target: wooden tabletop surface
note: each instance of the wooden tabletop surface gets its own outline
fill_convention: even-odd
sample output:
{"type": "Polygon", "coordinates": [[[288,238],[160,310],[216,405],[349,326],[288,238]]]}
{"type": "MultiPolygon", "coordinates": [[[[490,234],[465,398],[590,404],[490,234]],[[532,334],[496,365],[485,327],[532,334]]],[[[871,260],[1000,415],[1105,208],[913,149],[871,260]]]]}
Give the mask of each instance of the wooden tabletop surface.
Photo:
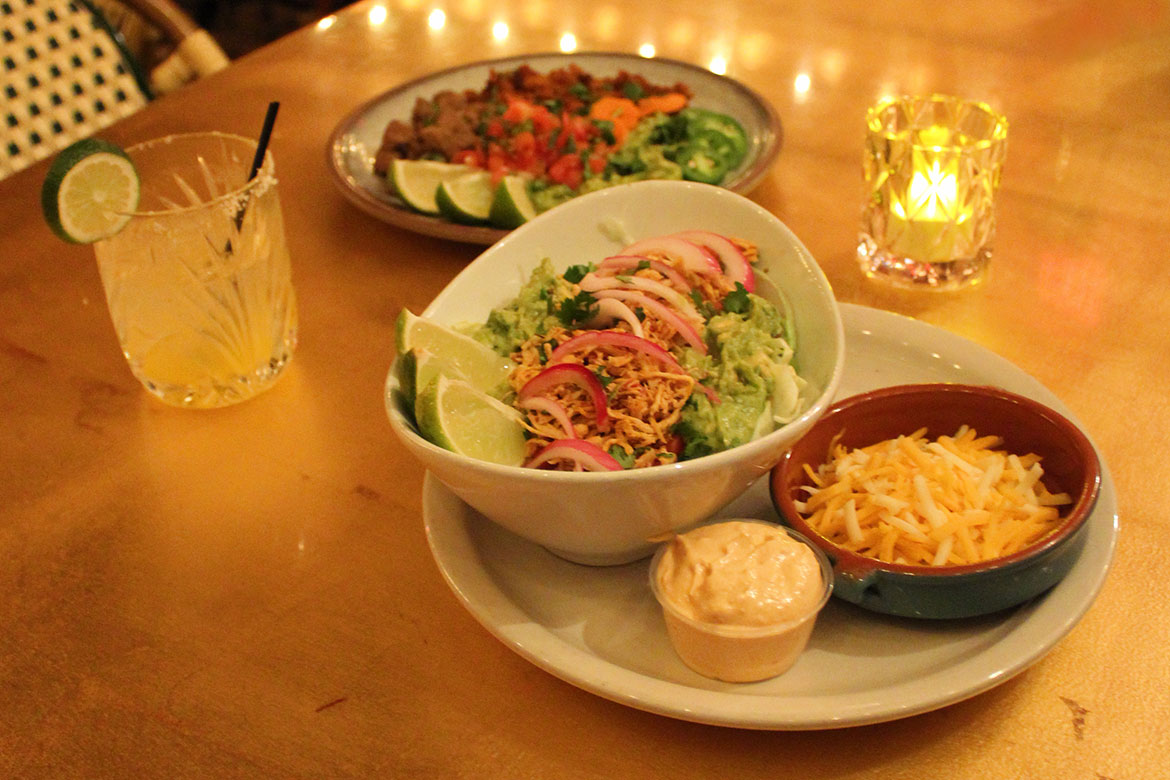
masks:
{"type": "Polygon", "coordinates": [[[1170,441],[1170,189],[1170,7],[1159,0],[939,3],[793,0],[450,3],[380,0],[358,4],[237,61],[227,70],[152,104],[102,135],[123,144],[175,131],[212,128],[255,135],[268,100],[283,103],[273,140],[301,315],[300,344],[291,366],[274,388],[247,403],[210,413],[172,409],[148,396],[129,373],[111,326],[91,248],[58,242],[43,224],[38,199],[46,162],[0,182],[0,722],[0,775],[8,777],[575,777],[1034,778],[1133,780],[1167,777],[1170,622],[1160,584],[1170,547],[1166,506],[1170,441]],[[840,301],[894,311],[945,328],[1001,355],[1054,391],[1092,436],[1114,480],[1121,525],[1113,566],[1094,604],[1071,632],[1031,669],[979,695],[933,712],[881,724],[825,731],[753,731],[698,724],[628,708],[569,684],[533,665],[481,627],[448,589],[427,547],[422,516],[423,470],[392,437],[381,395],[400,308],[422,309],[481,248],[405,232],[368,216],[343,199],[329,177],[325,151],[330,132],[355,106],[401,83],[462,62],[571,47],[635,53],[646,42],[661,56],[722,69],[772,102],[784,124],[784,145],[773,169],[751,196],[787,223],[817,257],[840,301]],[[942,92],[983,99],[1011,122],[992,272],[984,286],[955,294],[900,293],[864,280],[855,261],[864,109],[883,94],[942,92]]]}

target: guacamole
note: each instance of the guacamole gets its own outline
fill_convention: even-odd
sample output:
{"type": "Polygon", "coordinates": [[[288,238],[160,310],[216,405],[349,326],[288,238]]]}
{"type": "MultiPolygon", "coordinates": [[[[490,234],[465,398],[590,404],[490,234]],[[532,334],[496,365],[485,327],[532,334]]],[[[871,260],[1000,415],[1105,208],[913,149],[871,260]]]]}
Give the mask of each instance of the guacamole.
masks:
{"type": "Polygon", "coordinates": [[[471,332],[472,337],[504,356],[511,354],[517,346],[535,334],[545,332],[561,322],[555,314],[557,301],[569,298],[573,295],[570,282],[555,273],[551,261],[546,258],[538,265],[513,301],[505,306],[492,310],[486,322],[471,332]]]}
{"type": "Polygon", "coordinates": [[[684,408],[676,430],[685,442],[682,458],[691,458],[716,452],[746,443],[771,428],[771,418],[780,411],[772,401],[779,393],[787,395],[784,383],[795,377],[790,364],[794,354],[784,338],[786,325],[783,316],[770,302],[754,294],[746,294],[746,303],[738,306],[742,311],[725,311],[707,319],[705,339],[709,352],[704,355],[693,349],[685,349],[680,361],[694,376],[706,376],[702,383],[716,391],[718,404],[702,393],[693,394],[684,408]]]}

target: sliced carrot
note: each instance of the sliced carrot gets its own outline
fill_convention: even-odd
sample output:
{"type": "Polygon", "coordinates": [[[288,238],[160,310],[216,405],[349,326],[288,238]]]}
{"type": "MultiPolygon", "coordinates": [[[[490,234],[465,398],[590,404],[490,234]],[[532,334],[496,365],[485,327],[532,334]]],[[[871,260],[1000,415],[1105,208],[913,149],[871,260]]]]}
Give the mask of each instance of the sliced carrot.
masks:
{"type": "Polygon", "coordinates": [[[600,98],[593,104],[590,110],[590,117],[594,119],[611,121],[616,125],[621,125],[629,129],[636,125],[641,115],[637,104],[627,98],[608,95],[600,98]]]}
{"type": "Polygon", "coordinates": [[[668,93],[661,95],[644,97],[637,102],[638,111],[643,115],[659,112],[670,114],[678,112],[687,106],[688,98],[680,93],[668,93]]]}

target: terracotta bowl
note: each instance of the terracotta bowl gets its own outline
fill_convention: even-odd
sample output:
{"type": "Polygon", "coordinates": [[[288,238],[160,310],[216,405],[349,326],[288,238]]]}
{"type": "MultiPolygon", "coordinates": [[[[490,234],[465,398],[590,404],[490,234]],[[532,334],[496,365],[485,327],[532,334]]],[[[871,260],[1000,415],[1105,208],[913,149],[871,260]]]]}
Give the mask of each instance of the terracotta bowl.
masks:
{"type": "Polygon", "coordinates": [[[1086,540],[1086,522],[1097,500],[1101,479],[1100,464],[1094,448],[1083,432],[1065,417],[1034,400],[992,387],[940,383],[898,386],[857,395],[836,402],[785,455],[771,473],[771,498],[784,523],[803,534],[824,550],[834,565],[834,596],[875,612],[919,618],[962,618],[990,613],[1016,606],[1045,592],[1062,579],[1077,561],[1086,540]],[[811,529],[793,504],[805,495],[799,486],[810,483],[804,468],[806,463],[814,470],[828,458],[831,443],[837,436],[846,447],[862,447],[927,427],[929,438],[952,434],[965,423],[982,435],[999,435],[1005,440],[1002,449],[1022,455],[1031,452],[1041,455],[1045,484],[1053,493],[1067,492],[1074,501],[1063,508],[1058,530],[1014,554],[979,563],[938,567],[887,563],[843,549],[811,529]]]}

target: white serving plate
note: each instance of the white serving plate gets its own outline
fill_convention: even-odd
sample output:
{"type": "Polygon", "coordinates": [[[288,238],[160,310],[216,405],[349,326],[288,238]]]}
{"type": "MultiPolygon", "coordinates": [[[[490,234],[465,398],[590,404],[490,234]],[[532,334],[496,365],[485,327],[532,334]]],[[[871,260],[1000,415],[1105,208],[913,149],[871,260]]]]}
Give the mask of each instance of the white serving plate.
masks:
{"type": "Polygon", "coordinates": [[[641,75],[653,83],[672,85],[681,81],[693,91],[692,105],[733,116],[743,126],[749,142],[748,154],[736,171],[731,172],[722,186],[744,194],[758,184],[779,153],[783,130],[774,108],[755,92],[737,81],[692,64],[663,58],[645,58],[634,54],[585,52],[526,55],[471,63],[440,71],[391,89],[360,106],[340,122],[329,139],[327,157],[334,182],[349,201],[367,213],[383,221],[419,233],[469,243],[491,245],[508,233],[504,230],[485,226],[459,225],[440,218],[413,212],[391,193],[383,179],[373,173],[373,162],[387,124],[393,119],[408,120],[417,98],[429,99],[442,90],[482,90],[492,70],[506,71],[526,63],[541,73],[575,64],[597,77],[614,76],[622,70],[641,75]]]}
{"type": "MultiPolygon", "coordinates": [[[[1089,524],[1087,546],[1069,575],[1048,593],[1016,609],[979,619],[939,622],[895,618],[867,612],[833,598],[820,617],[807,651],[790,671],[775,679],[753,684],[729,684],[703,678],[685,667],[671,648],[660,613],[648,586],[647,560],[618,567],[593,568],[567,562],[515,536],[477,514],[428,474],[424,484],[423,511],[429,543],[440,571],[460,601],[487,630],[530,662],[571,684],[624,705],[685,720],[736,727],[781,730],[822,729],[888,721],[943,707],[997,686],[1037,662],[1071,630],[1092,604],[1110,568],[1118,534],[1118,508],[1113,482],[1102,459],[1102,490],[1089,524]]],[[[847,303],[842,308],[847,341],[845,373],[838,397],[894,384],[940,381],[993,384],[1034,398],[1073,418],[1056,396],[1018,367],[973,342],[916,320],[847,303]]],[[[719,515],[776,519],[764,479],[719,515]]]]}

